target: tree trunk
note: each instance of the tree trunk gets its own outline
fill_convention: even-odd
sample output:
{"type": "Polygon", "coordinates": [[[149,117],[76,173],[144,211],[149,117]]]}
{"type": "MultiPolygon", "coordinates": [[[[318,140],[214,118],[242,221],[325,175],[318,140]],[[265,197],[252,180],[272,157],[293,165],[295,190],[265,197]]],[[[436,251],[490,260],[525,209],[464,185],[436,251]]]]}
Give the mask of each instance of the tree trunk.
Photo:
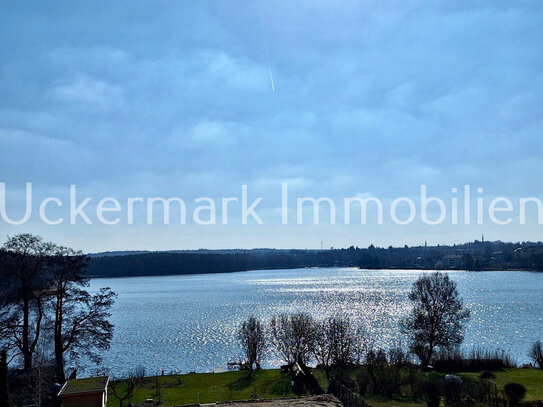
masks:
{"type": "Polygon", "coordinates": [[[65,383],[64,357],[64,353],[62,337],[62,323],[63,325],[62,315],[63,309],[61,300],[57,298],[57,302],[55,320],[54,338],[55,354],[55,371],[57,382],[61,384],[65,383]]]}
{"type": "MultiPolygon", "coordinates": [[[[66,381],[65,377],[64,364],[64,360],[62,352],[59,355],[59,353],[55,348],[55,371],[56,379],[58,383],[62,384],[66,381]]],[[[56,349],[56,344],[55,347],[56,349]]]]}
{"type": "Polygon", "coordinates": [[[422,368],[423,368],[424,372],[428,370],[429,363],[430,364],[433,353],[433,345],[430,345],[427,353],[424,359],[422,368]]]}
{"type": "Polygon", "coordinates": [[[23,301],[23,316],[22,339],[22,348],[21,350],[23,354],[24,362],[24,369],[32,369],[32,354],[30,350],[29,339],[29,301],[25,293],[25,297],[23,301]]]}
{"type": "Polygon", "coordinates": [[[9,379],[7,361],[6,351],[2,350],[0,354],[0,407],[9,407],[9,379]]]}

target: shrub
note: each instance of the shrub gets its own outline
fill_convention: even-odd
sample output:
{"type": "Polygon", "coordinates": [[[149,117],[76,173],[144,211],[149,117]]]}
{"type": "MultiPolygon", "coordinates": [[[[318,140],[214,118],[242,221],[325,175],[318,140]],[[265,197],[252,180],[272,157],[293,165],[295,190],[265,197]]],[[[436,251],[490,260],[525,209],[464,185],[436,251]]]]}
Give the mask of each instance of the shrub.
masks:
{"type": "Polygon", "coordinates": [[[424,378],[421,372],[417,369],[411,366],[409,366],[407,371],[407,375],[406,379],[410,389],[413,398],[419,398],[420,395],[423,394],[424,389],[423,388],[423,383],[424,378]]]}
{"type": "Polygon", "coordinates": [[[443,385],[441,381],[435,380],[426,380],[423,384],[423,391],[426,401],[427,407],[439,407],[440,405],[441,398],[443,394],[443,385]]]}
{"type": "Polygon", "coordinates": [[[357,384],[346,372],[341,369],[337,369],[333,371],[333,375],[336,379],[339,382],[343,385],[348,389],[354,392],[358,392],[359,390],[357,384]]]}
{"type": "Polygon", "coordinates": [[[448,372],[468,371],[495,370],[501,370],[507,368],[513,367],[515,364],[512,358],[504,351],[483,349],[481,348],[474,348],[469,352],[457,351],[440,353],[436,355],[432,362],[434,367],[437,371],[448,372]]]}
{"type": "Polygon", "coordinates": [[[400,371],[400,367],[389,364],[386,352],[382,349],[376,350],[378,351],[370,350],[366,357],[366,365],[367,373],[371,381],[371,393],[391,397],[392,395],[400,393],[401,385],[402,385],[400,371]]]}
{"type": "Polygon", "coordinates": [[[514,383],[507,383],[504,387],[504,392],[508,400],[510,406],[518,406],[526,394],[526,388],[522,384],[514,383]]]}
{"type": "Polygon", "coordinates": [[[440,400],[444,399],[445,405],[449,407],[456,406],[467,407],[476,405],[485,402],[486,393],[485,392],[485,384],[478,381],[464,380],[457,376],[453,375],[448,375],[444,378],[438,378],[437,375],[429,375],[422,379],[419,385],[419,393],[423,395],[428,407],[439,406],[440,400]]]}
{"type": "Polygon", "coordinates": [[[489,371],[483,371],[480,375],[479,373],[479,378],[489,380],[495,379],[496,377],[497,376],[493,373],[489,371]]]}
{"type": "Polygon", "coordinates": [[[462,401],[463,385],[463,380],[459,376],[453,375],[446,375],[444,383],[444,393],[447,406],[460,406],[462,401]]]}
{"type": "Polygon", "coordinates": [[[365,369],[357,374],[356,381],[359,391],[360,395],[364,396],[365,395],[371,393],[372,387],[372,382],[371,378],[365,369]]]}
{"type": "Polygon", "coordinates": [[[388,359],[391,365],[402,366],[408,365],[410,361],[408,352],[401,347],[397,346],[390,349],[388,353],[388,359]]]}

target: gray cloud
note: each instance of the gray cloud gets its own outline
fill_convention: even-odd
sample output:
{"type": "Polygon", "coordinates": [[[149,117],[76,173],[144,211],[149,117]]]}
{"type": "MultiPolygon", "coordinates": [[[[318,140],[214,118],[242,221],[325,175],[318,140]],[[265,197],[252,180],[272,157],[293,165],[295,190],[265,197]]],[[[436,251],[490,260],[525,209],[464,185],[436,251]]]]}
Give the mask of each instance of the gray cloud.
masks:
{"type": "Polygon", "coordinates": [[[200,3],[160,2],[26,3],[5,4],[0,32],[3,62],[0,66],[0,180],[21,189],[23,181],[32,181],[44,191],[74,183],[95,191],[113,191],[122,195],[195,193],[224,194],[247,183],[271,196],[283,179],[297,180],[297,187],[314,195],[348,196],[368,192],[390,197],[414,191],[422,182],[440,193],[467,183],[512,196],[541,194],[543,86],[541,43],[543,10],[540,2],[498,2],[342,1],[338,3],[245,1],[200,3]],[[275,81],[275,93],[270,86],[270,69],[275,81]]]}

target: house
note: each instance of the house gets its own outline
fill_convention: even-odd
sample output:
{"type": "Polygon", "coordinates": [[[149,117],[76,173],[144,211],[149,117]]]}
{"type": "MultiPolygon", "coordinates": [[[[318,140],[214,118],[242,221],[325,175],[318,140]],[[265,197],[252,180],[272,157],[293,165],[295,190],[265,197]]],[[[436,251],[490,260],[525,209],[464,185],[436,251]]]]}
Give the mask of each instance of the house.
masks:
{"type": "Polygon", "coordinates": [[[458,268],[462,267],[463,259],[464,258],[460,255],[444,255],[442,259],[443,266],[446,268],[458,268]]]}
{"type": "Polygon", "coordinates": [[[107,391],[109,380],[109,376],[101,376],[103,377],[98,377],[78,379],[71,379],[66,382],[58,394],[62,401],[62,407],[105,407],[107,400],[107,391]]]}

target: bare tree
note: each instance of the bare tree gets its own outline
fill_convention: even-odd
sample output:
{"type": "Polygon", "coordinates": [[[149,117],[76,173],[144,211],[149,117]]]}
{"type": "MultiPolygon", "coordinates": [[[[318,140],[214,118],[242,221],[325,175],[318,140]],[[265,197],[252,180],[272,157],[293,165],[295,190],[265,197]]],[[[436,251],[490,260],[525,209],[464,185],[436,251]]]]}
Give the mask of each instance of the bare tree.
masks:
{"type": "Polygon", "coordinates": [[[537,367],[538,367],[543,370],[543,343],[540,341],[538,341],[533,344],[532,345],[529,353],[529,357],[533,360],[537,367]]]}
{"type": "Polygon", "coordinates": [[[463,302],[459,295],[455,282],[451,280],[447,274],[437,272],[433,274],[421,276],[414,284],[409,296],[413,306],[410,315],[401,322],[401,331],[409,336],[412,351],[419,357],[423,369],[428,366],[436,350],[451,350],[457,347],[463,340],[463,324],[470,316],[469,310],[465,309],[463,302]]]}
{"type": "Polygon", "coordinates": [[[299,362],[305,364],[308,362],[313,350],[315,334],[315,326],[313,318],[310,315],[303,313],[289,315],[280,315],[271,319],[270,328],[271,334],[276,351],[281,358],[287,363],[299,362]]]}
{"type": "Polygon", "coordinates": [[[409,364],[410,360],[409,355],[410,357],[408,350],[404,349],[401,342],[391,347],[388,351],[388,358],[391,365],[398,366],[403,366],[409,364]]]}
{"type": "Polygon", "coordinates": [[[350,365],[354,362],[356,354],[356,341],[357,343],[356,333],[348,317],[337,316],[329,319],[329,330],[330,342],[332,350],[332,358],[334,366],[338,366],[345,367],[350,365]]]}
{"type": "Polygon", "coordinates": [[[30,380],[29,385],[30,387],[25,392],[29,398],[36,407],[40,407],[44,404],[47,405],[47,400],[51,398],[51,390],[55,380],[52,374],[52,354],[47,346],[50,341],[49,334],[41,337],[33,356],[33,366],[29,376],[30,380]]]}
{"type": "Polygon", "coordinates": [[[145,376],[145,369],[139,366],[132,370],[125,379],[114,378],[109,384],[109,386],[112,391],[114,396],[119,402],[119,407],[123,407],[124,402],[132,399],[135,390],[139,384],[143,383],[145,376]]]}
{"type": "Polygon", "coordinates": [[[6,352],[16,347],[15,339],[12,334],[15,326],[16,326],[19,319],[16,311],[14,306],[7,301],[5,297],[0,294],[0,349],[5,350],[6,352]]]}
{"type": "Polygon", "coordinates": [[[100,361],[100,351],[108,348],[113,335],[113,326],[107,321],[110,316],[108,311],[114,301],[115,294],[107,287],[92,296],[86,289],[90,282],[84,275],[84,269],[89,259],[81,253],[43,241],[40,237],[29,234],[20,234],[8,239],[0,253],[0,270],[3,286],[0,290],[0,344],[7,349],[17,349],[13,356],[22,355],[25,370],[33,367],[34,354],[47,321],[51,321],[55,354],[56,376],[59,383],[65,380],[64,365],[67,354],[74,361],[82,354],[97,362],[100,361]],[[50,318],[49,311],[51,307],[55,315],[50,318]]]}
{"type": "Polygon", "coordinates": [[[318,365],[325,370],[327,379],[329,379],[331,367],[332,367],[333,355],[332,347],[330,343],[329,328],[329,319],[324,319],[326,320],[316,322],[314,326],[314,334],[313,355],[318,365]]]}
{"type": "Polygon", "coordinates": [[[356,340],[355,345],[355,363],[359,365],[363,363],[368,353],[371,349],[375,348],[375,339],[365,328],[361,326],[357,326],[355,329],[355,336],[356,340]]]}
{"type": "Polygon", "coordinates": [[[53,322],[54,327],[55,373],[59,383],[65,382],[65,361],[67,353],[72,360],[77,360],[83,354],[97,363],[101,360],[99,351],[108,349],[113,335],[113,326],[108,320],[110,316],[109,309],[114,304],[115,293],[108,288],[103,288],[96,294],[92,295],[85,289],[89,284],[89,280],[84,275],[84,270],[90,259],[81,253],[65,247],[58,247],[53,258],[51,270],[52,287],[54,288],[53,307],[55,314],[53,322]]]}
{"type": "Polygon", "coordinates": [[[253,316],[250,316],[247,320],[242,322],[238,332],[239,341],[245,354],[246,359],[249,366],[249,375],[252,375],[253,369],[253,364],[256,365],[256,369],[260,369],[261,364],[266,344],[265,339],[265,333],[263,324],[253,316]]]}
{"type": "Polygon", "coordinates": [[[353,327],[348,317],[336,316],[315,323],[314,336],[313,354],[317,362],[325,371],[328,378],[331,367],[345,367],[353,364],[356,360],[359,352],[358,345],[361,340],[357,335],[358,331],[353,327]]]}
{"type": "Polygon", "coordinates": [[[11,319],[7,328],[14,343],[23,357],[24,369],[32,368],[33,355],[39,340],[44,314],[44,300],[48,293],[48,275],[47,271],[48,263],[55,247],[52,243],[44,242],[40,237],[29,234],[20,234],[9,238],[2,248],[3,253],[1,266],[2,279],[6,281],[9,288],[8,294],[8,300],[16,309],[14,315],[18,316],[17,320],[11,319]]]}

